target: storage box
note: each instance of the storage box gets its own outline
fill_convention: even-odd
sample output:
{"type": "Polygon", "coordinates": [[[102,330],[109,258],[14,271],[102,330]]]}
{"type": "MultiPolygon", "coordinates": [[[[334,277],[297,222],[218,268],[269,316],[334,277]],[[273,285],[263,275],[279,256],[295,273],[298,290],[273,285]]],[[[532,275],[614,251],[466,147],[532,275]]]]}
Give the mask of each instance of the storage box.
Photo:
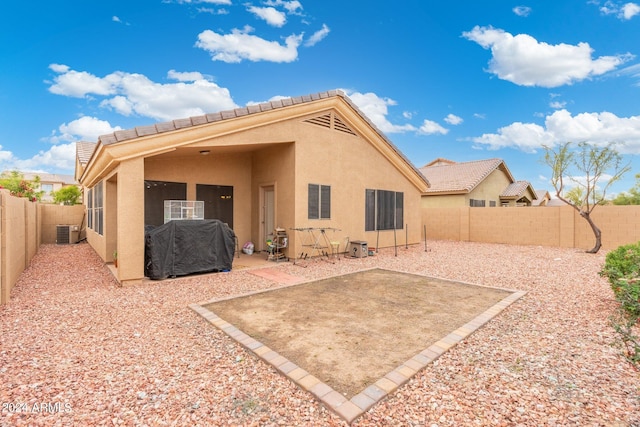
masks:
{"type": "Polygon", "coordinates": [[[351,241],[349,244],[349,248],[348,255],[352,257],[359,258],[363,258],[368,256],[368,246],[367,242],[363,241],[351,241]]]}

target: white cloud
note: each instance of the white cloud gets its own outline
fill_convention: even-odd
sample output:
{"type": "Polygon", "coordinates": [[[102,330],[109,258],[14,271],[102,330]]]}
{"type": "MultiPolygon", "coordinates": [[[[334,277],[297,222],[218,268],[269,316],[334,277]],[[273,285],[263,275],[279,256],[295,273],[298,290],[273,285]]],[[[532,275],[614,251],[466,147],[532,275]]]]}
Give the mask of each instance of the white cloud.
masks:
{"type": "Polygon", "coordinates": [[[99,136],[123,129],[118,126],[113,126],[107,121],[102,120],[95,117],[85,116],[70,122],[61,124],[58,129],[48,140],[55,144],[62,142],[86,141],[95,142],[99,136]]]}
{"type": "Polygon", "coordinates": [[[231,109],[237,107],[231,97],[228,89],[220,87],[197,72],[186,73],[169,70],[168,77],[179,82],[162,84],[154,82],[143,75],[128,73],[118,71],[101,78],[86,72],[73,71],[66,66],[55,65],[49,68],[61,74],[55,77],[55,83],[48,89],[53,93],[66,96],[79,97],[106,97],[100,102],[100,106],[112,109],[118,113],[127,116],[134,114],[160,120],[167,120],[204,114],[209,112],[231,109]]]}
{"type": "MultiPolygon", "coordinates": [[[[277,95],[267,99],[269,100],[265,102],[267,102],[277,101],[279,100],[291,98],[290,96],[285,96],[277,95]]],[[[257,105],[263,103],[266,101],[249,101],[245,104],[248,106],[257,105]]]]}
{"type": "Polygon", "coordinates": [[[444,120],[444,121],[452,125],[458,125],[462,123],[463,121],[464,120],[460,117],[453,114],[448,114],[444,120]]]}
{"type": "Polygon", "coordinates": [[[624,20],[629,20],[640,13],[640,4],[630,2],[622,5],[618,2],[612,1],[606,1],[603,6],[600,7],[600,12],[605,15],[616,15],[619,19],[624,20]]]}
{"type": "Polygon", "coordinates": [[[392,106],[397,105],[395,101],[389,98],[381,98],[372,92],[366,93],[352,92],[345,90],[344,91],[363,113],[375,124],[378,129],[384,133],[403,133],[409,131],[413,132],[417,130],[413,125],[409,124],[399,125],[391,123],[387,117],[388,113],[388,106],[392,106]]]}
{"type": "Polygon", "coordinates": [[[640,116],[620,117],[608,112],[594,113],[581,113],[574,116],[565,109],[557,111],[546,117],[544,126],[532,123],[523,123],[517,122],[502,128],[498,129],[497,133],[484,135],[471,139],[474,143],[492,150],[509,147],[519,149],[526,152],[533,153],[544,145],[551,146],[561,143],[570,142],[587,142],[599,145],[604,145],[611,142],[623,144],[617,148],[619,152],[630,154],[640,154],[640,116]]]}
{"type": "Polygon", "coordinates": [[[286,22],[286,14],[283,12],[277,10],[273,7],[266,7],[248,6],[247,10],[258,18],[263,20],[272,26],[277,27],[282,27],[286,22]]]}
{"type": "Polygon", "coordinates": [[[544,42],[539,42],[531,36],[524,34],[513,35],[500,29],[476,26],[472,31],[463,33],[463,37],[475,42],[486,49],[491,49],[492,55],[488,71],[496,75],[501,79],[509,81],[518,85],[529,86],[556,87],[569,84],[603,74],[614,69],[634,57],[630,54],[613,56],[603,56],[596,59],[591,58],[593,50],[588,43],[581,42],[576,45],[563,44],[551,45],[544,42]]]}
{"type": "Polygon", "coordinates": [[[271,0],[263,2],[268,6],[282,7],[286,10],[288,14],[300,14],[303,8],[300,2],[296,0],[291,1],[275,0],[271,0]]]}
{"type": "Polygon", "coordinates": [[[76,141],[85,141],[96,142],[99,136],[122,129],[118,126],[113,127],[106,121],[94,117],[84,116],[76,120],[61,125],[47,140],[54,144],[46,150],[41,150],[35,155],[27,159],[18,159],[11,151],[3,151],[0,145],[0,170],[43,171],[72,174],[75,167],[76,141]]]}
{"type": "Polygon", "coordinates": [[[440,134],[445,135],[450,131],[436,122],[426,119],[425,119],[423,123],[419,129],[419,133],[428,135],[435,134],[440,134]]]}
{"type": "Polygon", "coordinates": [[[325,38],[330,32],[330,31],[329,27],[325,24],[323,24],[322,28],[314,33],[305,43],[304,46],[309,47],[313,46],[325,38]]]}
{"type": "Polygon", "coordinates": [[[302,39],[302,35],[291,35],[286,38],[284,46],[274,41],[269,41],[250,34],[254,29],[247,25],[243,30],[235,29],[229,34],[219,34],[211,30],[205,30],[198,35],[198,40],[196,46],[209,52],[213,60],[221,61],[229,63],[238,63],[243,60],[258,61],[285,62],[292,62],[296,60],[298,56],[297,48],[300,44],[302,39]]]}
{"type": "Polygon", "coordinates": [[[622,7],[622,11],[621,11],[623,19],[628,20],[629,20],[634,16],[640,14],[640,5],[633,3],[627,3],[622,7]]]}
{"type": "Polygon", "coordinates": [[[72,70],[67,65],[53,64],[48,67],[58,74],[54,79],[54,84],[49,87],[49,91],[55,94],[81,98],[89,94],[93,94],[106,96],[115,93],[115,89],[110,78],[100,78],[89,73],[72,70]]]}
{"type": "Polygon", "coordinates": [[[522,17],[526,17],[530,14],[532,10],[531,7],[525,6],[517,6],[512,9],[512,10],[515,14],[522,17]]]}
{"type": "Polygon", "coordinates": [[[564,109],[567,103],[563,101],[553,101],[549,103],[550,108],[556,109],[564,109]]]}
{"type": "Polygon", "coordinates": [[[29,159],[21,160],[15,160],[13,169],[24,171],[51,170],[53,169],[72,173],[75,167],[75,163],[76,145],[74,141],[70,143],[54,145],[49,150],[41,151],[37,154],[29,159]]]}

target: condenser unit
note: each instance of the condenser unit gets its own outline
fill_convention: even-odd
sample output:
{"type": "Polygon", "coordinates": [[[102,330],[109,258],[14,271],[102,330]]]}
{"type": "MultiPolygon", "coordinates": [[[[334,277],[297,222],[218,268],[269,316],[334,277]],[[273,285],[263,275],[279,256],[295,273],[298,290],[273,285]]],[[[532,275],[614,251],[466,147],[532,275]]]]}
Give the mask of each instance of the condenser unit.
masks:
{"type": "Polygon", "coordinates": [[[76,225],[57,225],[56,240],[56,244],[76,244],[79,240],[79,236],[80,226],[76,225]]]}

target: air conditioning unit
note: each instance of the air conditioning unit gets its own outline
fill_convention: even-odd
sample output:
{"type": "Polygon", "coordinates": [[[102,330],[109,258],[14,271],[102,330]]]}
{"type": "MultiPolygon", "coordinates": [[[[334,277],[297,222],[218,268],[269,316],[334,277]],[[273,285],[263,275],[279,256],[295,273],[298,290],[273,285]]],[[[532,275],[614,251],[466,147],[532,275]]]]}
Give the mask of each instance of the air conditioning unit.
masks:
{"type": "Polygon", "coordinates": [[[359,258],[363,258],[368,256],[368,246],[367,242],[363,241],[350,241],[348,255],[352,257],[359,258]]]}
{"type": "Polygon", "coordinates": [[[56,240],[56,244],[74,244],[78,242],[79,238],[80,226],[76,225],[57,225],[56,240]]]}

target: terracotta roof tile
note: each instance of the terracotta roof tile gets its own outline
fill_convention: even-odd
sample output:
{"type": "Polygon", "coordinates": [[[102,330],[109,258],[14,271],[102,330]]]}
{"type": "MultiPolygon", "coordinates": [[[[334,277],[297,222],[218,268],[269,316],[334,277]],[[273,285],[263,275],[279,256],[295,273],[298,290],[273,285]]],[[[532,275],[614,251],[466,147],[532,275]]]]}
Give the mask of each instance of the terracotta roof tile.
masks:
{"type": "Polygon", "coordinates": [[[157,123],[155,126],[158,133],[160,133],[175,130],[175,128],[174,124],[171,120],[170,122],[165,122],[157,123]]]}
{"type": "Polygon", "coordinates": [[[134,129],[122,130],[121,130],[114,132],[114,135],[117,141],[122,141],[135,138],[139,136],[138,135],[135,128],[134,129]]]}
{"type": "Polygon", "coordinates": [[[209,123],[214,122],[221,121],[223,118],[221,113],[219,112],[215,112],[217,113],[211,113],[206,115],[207,120],[209,123]]]}
{"type": "Polygon", "coordinates": [[[191,117],[191,121],[194,126],[205,124],[207,123],[207,119],[206,115],[200,115],[202,116],[197,116],[191,117]]]}
{"type": "Polygon", "coordinates": [[[180,119],[172,120],[175,127],[175,129],[180,129],[184,128],[191,127],[193,126],[190,118],[184,118],[180,119]]]}
{"type": "Polygon", "coordinates": [[[137,127],[135,129],[138,136],[141,136],[153,134],[157,133],[157,130],[155,125],[151,125],[147,126],[143,126],[137,127]]]}
{"type": "Polygon", "coordinates": [[[448,163],[442,164],[439,162],[432,166],[426,166],[419,169],[432,186],[427,190],[427,194],[450,192],[465,193],[470,192],[492,172],[498,168],[503,166],[510,178],[512,176],[501,159],[493,159],[456,163],[448,163]]]}
{"type": "Polygon", "coordinates": [[[96,147],[97,143],[82,141],[78,141],[76,144],[76,155],[80,163],[81,164],[87,164],[96,147]]]}
{"type": "Polygon", "coordinates": [[[512,183],[506,187],[500,195],[501,198],[518,198],[522,196],[530,185],[528,181],[517,181],[512,183]]]}
{"type": "MultiPolygon", "coordinates": [[[[156,133],[161,133],[203,124],[206,122],[210,123],[229,119],[270,110],[337,96],[342,97],[389,145],[411,168],[423,178],[427,184],[429,183],[420,170],[413,165],[408,159],[346,95],[342,90],[331,90],[314,94],[282,99],[252,106],[244,107],[189,118],[177,119],[170,122],[157,123],[155,127],[156,133]]],[[[113,133],[100,136],[98,140],[102,145],[107,145],[142,136],[134,129],[123,131],[117,131],[113,133]]],[[[145,126],[137,129],[144,129],[144,135],[154,134],[150,127],[145,126]]]]}

